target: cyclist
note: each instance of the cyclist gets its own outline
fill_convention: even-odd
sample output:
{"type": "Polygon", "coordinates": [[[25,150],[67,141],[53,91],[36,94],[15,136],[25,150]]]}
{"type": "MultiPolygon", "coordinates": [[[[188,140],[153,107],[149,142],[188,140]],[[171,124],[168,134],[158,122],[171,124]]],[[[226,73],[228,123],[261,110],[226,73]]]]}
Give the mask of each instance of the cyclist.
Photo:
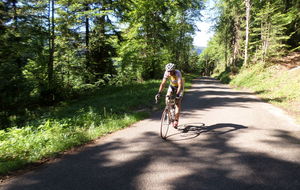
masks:
{"type": "Polygon", "coordinates": [[[159,89],[158,93],[155,98],[159,98],[160,97],[163,90],[167,81],[167,79],[170,79],[170,84],[168,88],[166,98],[172,94],[176,94],[175,109],[175,120],[173,124],[173,127],[176,128],[178,127],[178,123],[181,107],[181,102],[183,95],[184,88],[184,84],[181,73],[178,69],[177,71],[176,68],[175,64],[171,63],[168,63],[165,67],[165,72],[161,83],[159,89]]]}

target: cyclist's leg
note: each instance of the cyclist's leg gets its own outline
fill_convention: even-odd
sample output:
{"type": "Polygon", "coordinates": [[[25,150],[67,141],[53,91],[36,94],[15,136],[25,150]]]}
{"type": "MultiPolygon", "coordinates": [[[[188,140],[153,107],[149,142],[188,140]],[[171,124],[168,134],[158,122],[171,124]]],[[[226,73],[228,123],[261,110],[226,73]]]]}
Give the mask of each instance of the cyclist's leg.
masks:
{"type": "Polygon", "coordinates": [[[165,102],[167,105],[167,98],[169,95],[170,97],[172,93],[172,89],[170,85],[169,85],[166,96],[165,102]]]}
{"type": "Polygon", "coordinates": [[[183,91],[181,91],[180,94],[180,98],[176,101],[175,108],[175,126],[177,124],[178,126],[178,123],[180,115],[181,107],[181,103],[183,96],[183,91]]]}

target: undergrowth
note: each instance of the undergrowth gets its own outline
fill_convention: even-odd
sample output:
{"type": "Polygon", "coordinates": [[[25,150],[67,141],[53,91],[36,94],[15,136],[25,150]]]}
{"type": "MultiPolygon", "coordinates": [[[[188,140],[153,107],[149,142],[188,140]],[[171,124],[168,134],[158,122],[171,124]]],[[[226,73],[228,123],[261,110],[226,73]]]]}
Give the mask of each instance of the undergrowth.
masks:
{"type": "MultiPolygon", "coordinates": [[[[80,145],[97,138],[128,126],[149,116],[149,111],[143,111],[137,112],[136,110],[153,107],[154,101],[154,97],[158,90],[160,82],[159,80],[152,80],[142,83],[136,83],[124,86],[108,86],[93,94],[80,100],[60,103],[60,105],[46,110],[37,119],[27,122],[25,126],[17,126],[9,128],[5,130],[0,130],[0,174],[3,175],[11,171],[21,168],[27,164],[37,162],[41,159],[54,156],[75,146],[80,145]]],[[[191,80],[196,75],[189,75],[185,75],[186,87],[191,85],[191,80]]]]}
{"type": "Polygon", "coordinates": [[[233,79],[230,84],[237,87],[250,89],[256,93],[265,101],[276,105],[283,108],[295,116],[298,121],[300,121],[300,112],[299,108],[300,102],[300,69],[289,70],[282,67],[278,65],[268,65],[261,63],[257,63],[247,68],[243,68],[239,74],[233,77],[233,79]]]}

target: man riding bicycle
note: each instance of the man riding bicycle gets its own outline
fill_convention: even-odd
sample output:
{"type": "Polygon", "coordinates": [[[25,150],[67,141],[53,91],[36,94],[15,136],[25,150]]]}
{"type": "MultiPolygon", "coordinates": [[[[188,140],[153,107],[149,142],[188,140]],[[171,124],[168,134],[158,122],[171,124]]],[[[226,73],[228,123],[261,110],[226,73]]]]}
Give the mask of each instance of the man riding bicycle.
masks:
{"type": "Polygon", "coordinates": [[[160,97],[163,90],[167,81],[167,79],[170,79],[170,85],[169,85],[166,97],[166,103],[167,101],[168,96],[171,96],[171,94],[176,94],[175,109],[175,120],[173,124],[173,127],[176,128],[178,127],[178,123],[181,107],[181,102],[183,95],[184,88],[184,84],[181,73],[180,71],[175,69],[175,64],[171,63],[170,63],[165,66],[165,72],[161,83],[159,89],[157,96],[156,94],[156,98],[160,97]]]}

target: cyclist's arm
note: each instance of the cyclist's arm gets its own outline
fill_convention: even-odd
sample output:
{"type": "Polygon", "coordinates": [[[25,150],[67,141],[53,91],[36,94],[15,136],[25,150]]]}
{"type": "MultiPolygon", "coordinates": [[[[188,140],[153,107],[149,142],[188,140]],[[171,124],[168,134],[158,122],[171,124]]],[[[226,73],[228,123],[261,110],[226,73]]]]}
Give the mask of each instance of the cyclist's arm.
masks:
{"type": "Polygon", "coordinates": [[[163,93],[162,92],[167,81],[167,79],[165,78],[163,78],[159,88],[159,93],[163,93]]]}
{"type": "Polygon", "coordinates": [[[183,88],[183,80],[181,77],[178,81],[178,84],[177,93],[176,93],[178,96],[183,88]]]}
{"type": "Polygon", "coordinates": [[[184,85],[182,76],[180,71],[177,72],[178,82],[178,86],[176,94],[179,95],[180,93],[183,89],[183,85],[184,85]]]}

